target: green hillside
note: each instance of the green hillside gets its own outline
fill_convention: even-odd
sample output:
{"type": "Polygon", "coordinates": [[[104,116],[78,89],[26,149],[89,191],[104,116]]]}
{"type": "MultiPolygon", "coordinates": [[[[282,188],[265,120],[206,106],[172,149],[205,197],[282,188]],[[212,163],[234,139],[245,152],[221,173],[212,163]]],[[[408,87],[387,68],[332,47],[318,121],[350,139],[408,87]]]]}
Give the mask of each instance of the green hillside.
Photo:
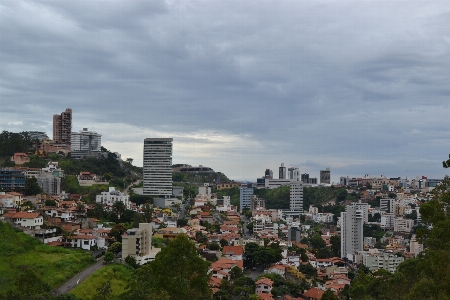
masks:
{"type": "Polygon", "coordinates": [[[9,299],[13,294],[20,298],[37,293],[44,295],[60,285],[88,266],[94,263],[94,260],[89,253],[84,252],[80,250],[58,248],[42,244],[40,241],[14,229],[8,224],[0,221],[0,299],[4,299],[9,292],[9,299]]]}

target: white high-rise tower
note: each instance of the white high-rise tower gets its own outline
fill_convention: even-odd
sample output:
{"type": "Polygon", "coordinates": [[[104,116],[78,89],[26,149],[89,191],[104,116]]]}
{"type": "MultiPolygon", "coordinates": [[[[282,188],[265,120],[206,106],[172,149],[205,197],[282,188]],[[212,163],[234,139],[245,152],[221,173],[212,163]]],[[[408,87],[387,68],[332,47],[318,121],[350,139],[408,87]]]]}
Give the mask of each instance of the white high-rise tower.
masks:
{"type": "Polygon", "coordinates": [[[172,195],[172,138],[146,138],[144,142],[143,171],[143,194],[145,195],[167,197],[172,195]]]}

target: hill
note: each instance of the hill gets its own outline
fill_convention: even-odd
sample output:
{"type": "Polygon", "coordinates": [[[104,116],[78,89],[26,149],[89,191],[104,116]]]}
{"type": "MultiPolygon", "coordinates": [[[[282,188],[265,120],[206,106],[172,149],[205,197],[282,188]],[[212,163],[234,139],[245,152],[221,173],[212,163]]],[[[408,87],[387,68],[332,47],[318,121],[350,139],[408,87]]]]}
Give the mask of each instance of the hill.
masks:
{"type": "Polygon", "coordinates": [[[6,296],[9,292],[8,298],[13,298],[12,295],[17,296],[14,299],[21,299],[28,295],[35,295],[40,294],[45,295],[88,266],[94,263],[94,260],[90,254],[80,250],[59,248],[54,247],[42,244],[39,240],[17,231],[8,224],[0,221],[0,299],[6,298],[6,296]]]}

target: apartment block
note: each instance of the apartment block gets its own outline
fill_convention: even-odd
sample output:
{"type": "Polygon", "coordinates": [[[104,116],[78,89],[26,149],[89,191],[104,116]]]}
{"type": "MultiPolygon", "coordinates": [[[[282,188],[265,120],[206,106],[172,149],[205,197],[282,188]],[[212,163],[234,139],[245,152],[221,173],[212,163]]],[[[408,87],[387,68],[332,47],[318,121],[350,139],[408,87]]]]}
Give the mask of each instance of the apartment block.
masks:
{"type": "Polygon", "coordinates": [[[242,212],[242,209],[246,207],[250,208],[251,206],[251,196],[253,195],[254,191],[254,189],[250,187],[241,187],[240,190],[240,209],[242,212]]]}
{"type": "Polygon", "coordinates": [[[148,138],[144,140],[143,174],[143,195],[169,197],[172,193],[172,146],[173,138],[148,138]]]}
{"type": "Polygon", "coordinates": [[[71,145],[72,118],[72,108],[68,108],[59,115],[55,114],[53,117],[53,140],[55,143],[71,145]]]}
{"type": "Polygon", "coordinates": [[[156,248],[152,246],[152,225],[149,223],[139,223],[139,228],[129,229],[122,237],[122,256],[123,262],[126,257],[130,256],[135,258],[137,263],[141,265],[154,260],[156,256],[156,254],[160,252],[161,248],[156,248]]]}
{"type": "Polygon", "coordinates": [[[330,184],[330,168],[326,168],[326,170],[320,170],[320,183],[323,184],[330,184]]]}
{"type": "Polygon", "coordinates": [[[357,252],[363,250],[363,224],[368,221],[368,203],[352,203],[352,205],[346,205],[345,212],[341,212],[341,257],[355,262],[355,256],[357,252]]]}
{"type": "Polygon", "coordinates": [[[71,133],[71,154],[72,158],[91,157],[97,157],[101,150],[101,135],[96,132],[87,130],[89,129],[84,127],[82,131],[76,132],[71,133]]]}

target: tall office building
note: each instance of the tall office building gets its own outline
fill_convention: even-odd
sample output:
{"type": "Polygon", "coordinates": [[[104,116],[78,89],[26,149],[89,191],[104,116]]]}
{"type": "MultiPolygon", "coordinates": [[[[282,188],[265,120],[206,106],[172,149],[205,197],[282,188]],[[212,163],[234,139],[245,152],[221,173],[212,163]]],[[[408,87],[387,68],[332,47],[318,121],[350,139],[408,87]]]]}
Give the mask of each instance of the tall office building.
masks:
{"type": "Polygon", "coordinates": [[[148,138],[144,140],[143,169],[143,195],[168,197],[172,195],[172,146],[173,138],[148,138]]]}
{"type": "Polygon", "coordinates": [[[290,186],[290,210],[292,211],[303,212],[303,182],[301,181],[291,181],[290,186]]]}
{"type": "Polygon", "coordinates": [[[355,262],[355,254],[359,251],[363,251],[363,224],[368,222],[368,203],[353,203],[350,205],[346,205],[345,212],[341,212],[341,257],[355,262]]]}
{"type": "Polygon", "coordinates": [[[265,172],[264,178],[273,179],[273,173],[271,169],[266,169],[265,172]]]}
{"type": "Polygon", "coordinates": [[[320,170],[320,183],[323,184],[330,184],[330,168],[326,168],[326,170],[320,170]]]}
{"type": "Polygon", "coordinates": [[[307,184],[310,183],[309,180],[309,174],[307,173],[303,173],[305,174],[301,174],[301,178],[302,182],[307,184]]]}
{"type": "Polygon", "coordinates": [[[286,179],[286,166],[285,168],[284,164],[283,162],[279,168],[279,179],[286,179]]]}
{"type": "Polygon", "coordinates": [[[60,115],[56,114],[53,117],[53,142],[61,144],[65,144],[70,145],[71,141],[72,121],[72,109],[67,107],[66,111],[62,112],[60,115]]]}
{"type": "Polygon", "coordinates": [[[300,172],[299,168],[295,167],[292,167],[288,168],[289,179],[296,181],[300,181],[300,172]]]}
{"type": "Polygon", "coordinates": [[[98,153],[100,153],[101,149],[101,135],[96,132],[92,131],[88,131],[88,128],[84,128],[78,132],[73,132],[71,135],[71,155],[73,158],[88,157],[97,157],[98,153]]]}
{"type": "Polygon", "coordinates": [[[251,187],[241,187],[240,190],[240,205],[239,209],[242,211],[244,207],[250,208],[251,206],[251,197],[254,193],[254,189],[251,187]]]}

